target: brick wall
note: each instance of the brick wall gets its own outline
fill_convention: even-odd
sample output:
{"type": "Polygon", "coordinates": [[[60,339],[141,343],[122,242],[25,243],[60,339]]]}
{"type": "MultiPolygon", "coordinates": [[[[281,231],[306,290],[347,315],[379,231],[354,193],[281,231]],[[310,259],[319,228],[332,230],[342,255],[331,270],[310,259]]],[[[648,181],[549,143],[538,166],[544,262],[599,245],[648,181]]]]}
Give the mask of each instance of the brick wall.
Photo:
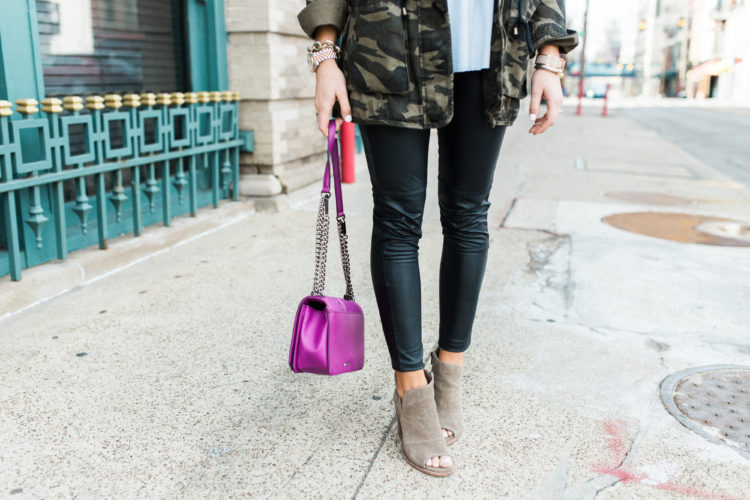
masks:
{"type": "Polygon", "coordinates": [[[313,102],[314,92],[314,77],[308,68],[305,57],[310,40],[299,27],[296,14],[305,6],[304,0],[225,0],[226,18],[229,41],[228,51],[230,88],[240,92],[242,99],[240,106],[240,128],[254,130],[255,153],[241,155],[241,194],[253,196],[265,196],[291,191],[322,178],[321,166],[325,156],[325,143],[317,127],[313,102]]]}

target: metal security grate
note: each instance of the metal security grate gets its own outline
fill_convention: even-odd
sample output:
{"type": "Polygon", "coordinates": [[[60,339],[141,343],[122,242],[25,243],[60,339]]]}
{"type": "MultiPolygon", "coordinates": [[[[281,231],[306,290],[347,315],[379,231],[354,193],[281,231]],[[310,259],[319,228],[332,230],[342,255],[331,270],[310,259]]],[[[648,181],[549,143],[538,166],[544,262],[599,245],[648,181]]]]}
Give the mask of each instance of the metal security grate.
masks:
{"type": "Polygon", "coordinates": [[[43,99],[40,117],[37,100],[19,99],[14,113],[10,102],[0,100],[0,276],[9,273],[14,281],[20,279],[21,269],[57,258],[64,259],[69,250],[96,244],[105,249],[110,234],[141,233],[143,226],[161,221],[166,226],[176,213],[196,213],[197,208],[210,203],[216,207],[224,196],[238,199],[240,138],[238,120],[238,93],[220,92],[92,96],[43,99]],[[75,192],[73,199],[66,203],[66,185],[75,192]]]}
{"type": "Polygon", "coordinates": [[[144,92],[159,89],[189,90],[186,57],[184,0],[37,0],[36,7],[46,96],[57,97],[72,94],[82,95],[126,92],[144,92]]]}
{"type": "Polygon", "coordinates": [[[685,426],[710,440],[730,446],[750,458],[750,368],[734,366],[718,366],[687,370],[671,376],[664,380],[661,387],[662,400],[669,411],[685,426]]]}

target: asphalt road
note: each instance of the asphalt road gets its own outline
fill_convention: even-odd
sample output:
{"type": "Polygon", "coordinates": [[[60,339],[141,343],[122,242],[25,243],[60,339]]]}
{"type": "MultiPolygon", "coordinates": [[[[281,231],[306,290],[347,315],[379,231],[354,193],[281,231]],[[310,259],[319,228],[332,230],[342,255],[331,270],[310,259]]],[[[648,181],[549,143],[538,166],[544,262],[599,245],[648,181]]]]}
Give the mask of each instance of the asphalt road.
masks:
{"type": "Polygon", "coordinates": [[[617,111],[634,119],[640,124],[655,131],[663,137],[738,182],[750,187],[750,109],[716,109],[676,107],[672,108],[656,107],[654,108],[628,108],[617,111]]]}

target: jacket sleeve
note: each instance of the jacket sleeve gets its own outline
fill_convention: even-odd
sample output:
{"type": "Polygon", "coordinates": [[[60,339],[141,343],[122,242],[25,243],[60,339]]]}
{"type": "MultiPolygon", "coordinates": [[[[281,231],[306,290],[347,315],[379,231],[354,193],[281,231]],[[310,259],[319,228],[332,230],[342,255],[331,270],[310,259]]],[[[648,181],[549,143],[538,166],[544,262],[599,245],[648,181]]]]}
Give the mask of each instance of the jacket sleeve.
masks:
{"type": "Polygon", "coordinates": [[[536,8],[532,14],[529,21],[534,49],[537,50],[543,45],[547,44],[558,45],[560,53],[564,54],[574,49],[579,44],[579,38],[576,30],[566,29],[565,10],[565,0],[539,0],[536,8]]]}
{"type": "Polygon", "coordinates": [[[341,34],[346,22],[348,13],[347,0],[306,0],[306,7],[301,10],[298,15],[298,20],[302,29],[310,38],[314,38],[314,33],[318,27],[326,25],[331,25],[336,28],[337,34],[341,34]]]}

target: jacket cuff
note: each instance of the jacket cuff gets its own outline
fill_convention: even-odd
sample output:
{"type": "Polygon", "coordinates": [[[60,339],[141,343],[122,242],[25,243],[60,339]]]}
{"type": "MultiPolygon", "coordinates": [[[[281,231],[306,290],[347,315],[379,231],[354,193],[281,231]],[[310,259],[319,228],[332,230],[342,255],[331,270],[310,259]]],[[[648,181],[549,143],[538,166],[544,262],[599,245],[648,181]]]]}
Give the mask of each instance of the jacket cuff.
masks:
{"type": "Polygon", "coordinates": [[[577,31],[570,29],[566,29],[566,34],[561,34],[559,29],[555,29],[544,25],[533,31],[534,48],[536,52],[541,46],[549,44],[558,46],[560,53],[565,54],[574,49],[579,43],[579,37],[577,31]]]}
{"type": "Polygon", "coordinates": [[[337,31],[337,35],[341,33],[345,24],[347,13],[347,9],[346,0],[316,0],[311,2],[298,13],[298,20],[302,29],[310,38],[314,38],[315,31],[318,27],[326,25],[331,25],[335,27],[337,31]]]}

